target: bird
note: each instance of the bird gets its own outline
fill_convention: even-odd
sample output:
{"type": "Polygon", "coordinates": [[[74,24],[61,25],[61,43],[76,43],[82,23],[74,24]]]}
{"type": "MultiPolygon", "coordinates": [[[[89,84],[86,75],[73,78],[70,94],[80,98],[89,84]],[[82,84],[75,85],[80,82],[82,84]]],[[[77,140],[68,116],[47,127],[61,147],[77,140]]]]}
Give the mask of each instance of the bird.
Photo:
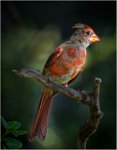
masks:
{"type": "MultiPolygon", "coordinates": [[[[92,43],[100,41],[100,38],[99,38],[91,27],[85,24],[81,23],[78,23],[73,26],[74,29],[76,29],[72,36],[69,39],[69,40],[63,43],[56,48],[50,55],[48,59],[45,64],[42,74],[47,77],[48,77],[53,81],[60,84],[65,85],[63,86],[68,87],[71,82],[79,75],[79,73],[83,71],[85,65],[87,53],[86,48],[92,43]]],[[[32,123],[32,126],[29,137],[29,141],[33,140],[35,136],[38,136],[41,141],[45,139],[47,131],[49,114],[52,103],[54,98],[57,93],[53,90],[45,86],[44,85],[42,92],[35,116],[32,123]]]]}

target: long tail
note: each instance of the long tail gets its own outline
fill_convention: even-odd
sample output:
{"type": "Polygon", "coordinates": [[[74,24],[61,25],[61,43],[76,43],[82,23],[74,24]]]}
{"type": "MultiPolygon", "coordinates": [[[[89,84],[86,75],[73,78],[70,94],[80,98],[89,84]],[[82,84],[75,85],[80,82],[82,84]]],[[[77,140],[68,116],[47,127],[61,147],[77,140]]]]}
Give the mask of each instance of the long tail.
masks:
{"type": "Polygon", "coordinates": [[[43,90],[42,95],[40,99],[40,102],[38,106],[36,114],[32,124],[32,127],[29,138],[30,142],[37,134],[39,136],[40,140],[44,140],[46,135],[46,132],[48,124],[48,118],[49,112],[53,99],[53,92],[52,90],[45,87],[43,90]]]}

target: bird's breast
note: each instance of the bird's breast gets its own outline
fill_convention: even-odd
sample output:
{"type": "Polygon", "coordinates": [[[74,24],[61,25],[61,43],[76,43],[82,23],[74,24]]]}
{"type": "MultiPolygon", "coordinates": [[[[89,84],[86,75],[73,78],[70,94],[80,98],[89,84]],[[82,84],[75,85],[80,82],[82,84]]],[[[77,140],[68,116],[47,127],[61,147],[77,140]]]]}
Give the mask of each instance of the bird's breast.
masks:
{"type": "Polygon", "coordinates": [[[81,49],[82,50],[76,50],[72,48],[69,48],[67,51],[63,51],[60,57],[57,58],[55,62],[51,65],[49,69],[52,74],[56,76],[63,76],[67,74],[71,75],[71,76],[75,76],[81,69],[85,62],[86,58],[86,51],[81,49]],[[69,73],[70,71],[70,74],[69,73]]]}

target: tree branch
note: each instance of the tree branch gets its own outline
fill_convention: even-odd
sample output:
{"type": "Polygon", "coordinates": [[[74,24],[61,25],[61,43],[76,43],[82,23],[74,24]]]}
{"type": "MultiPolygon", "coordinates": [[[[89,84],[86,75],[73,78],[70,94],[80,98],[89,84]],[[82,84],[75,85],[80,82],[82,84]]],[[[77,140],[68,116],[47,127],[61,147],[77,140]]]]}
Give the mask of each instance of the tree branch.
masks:
{"type": "Polygon", "coordinates": [[[88,94],[87,91],[77,91],[71,88],[69,88],[52,81],[51,78],[46,77],[39,71],[33,69],[29,69],[26,68],[19,70],[12,70],[15,74],[21,77],[23,77],[32,78],[37,80],[43,84],[43,85],[48,87],[57,92],[63,93],[64,94],[72,98],[77,101],[80,101],[81,103],[89,105],[90,111],[90,117],[89,121],[85,122],[80,128],[78,138],[78,148],[81,149],[85,149],[86,147],[87,142],[89,137],[96,131],[99,124],[99,121],[102,115],[100,108],[99,99],[100,87],[101,79],[97,78],[94,79],[93,90],[92,94],[88,94]]]}
{"type": "Polygon", "coordinates": [[[81,149],[86,149],[86,145],[88,140],[91,135],[95,133],[97,129],[99,124],[99,120],[103,117],[103,114],[100,109],[99,98],[100,87],[101,79],[97,78],[94,79],[93,89],[93,93],[92,93],[90,98],[91,98],[90,100],[91,102],[89,106],[90,108],[90,117],[89,121],[86,121],[80,128],[78,138],[78,148],[81,149]]]}

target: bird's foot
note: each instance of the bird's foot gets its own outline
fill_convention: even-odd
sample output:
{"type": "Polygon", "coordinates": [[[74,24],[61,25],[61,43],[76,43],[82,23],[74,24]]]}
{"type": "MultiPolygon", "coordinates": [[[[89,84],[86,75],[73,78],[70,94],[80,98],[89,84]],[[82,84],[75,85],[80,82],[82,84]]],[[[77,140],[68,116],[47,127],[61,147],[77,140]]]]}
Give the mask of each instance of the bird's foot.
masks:
{"type": "Polygon", "coordinates": [[[64,84],[65,87],[69,87],[68,86],[67,82],[66,84],[64,84]]]}

